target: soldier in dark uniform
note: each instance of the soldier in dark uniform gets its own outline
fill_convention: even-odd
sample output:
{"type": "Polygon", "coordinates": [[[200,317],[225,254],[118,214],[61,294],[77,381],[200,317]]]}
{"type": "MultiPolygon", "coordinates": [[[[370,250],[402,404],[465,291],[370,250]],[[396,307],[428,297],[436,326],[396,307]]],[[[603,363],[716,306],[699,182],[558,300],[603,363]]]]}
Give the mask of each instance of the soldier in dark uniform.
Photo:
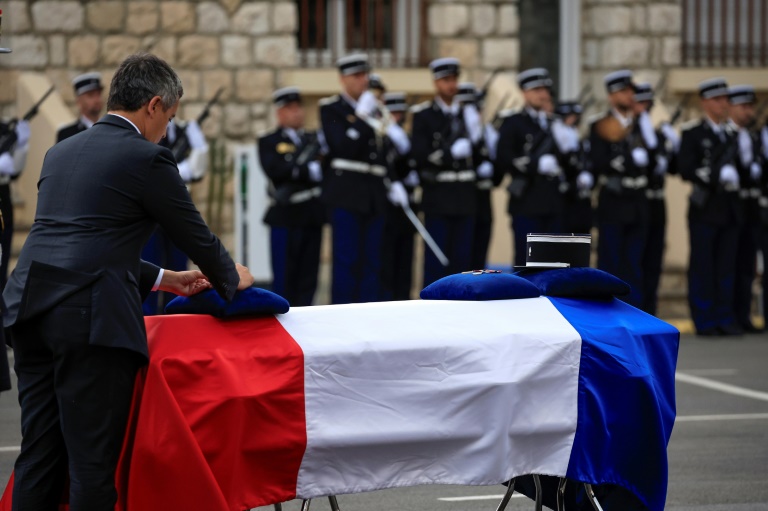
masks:
{"type": "MultiPolygon", "coordinates": [[[[493,188],[499,185],[503,177],[503,173],[496,171],[494,160],[498,133],[490,133],[490,142],[493,146],[489,148],[489,131],[496,131],[490,123],[483,126],[483,133],[479,144],[475,167],[477,175],[476,190],[476,210],[471,260],[471,269],[484,269],[487,265],[487,258],[492,232],[493,217],[491,195],[493,188]]],[[[470,105],[475,107],[479,113],[482,109],[480,93],[472,82],[460,83],[457,97],[462,106],[470,105]]]]}
{"type": "Polygon", "coordinates": [[[326,172],[322,191],[323,199],[330,209],[330,219],[333,237],[332,303],[374,302],[380,299],[381,257],[385,208],[388,200],[396,204],[408,204],[408,194],[387,160],[390,146],[390,135],[397,131],[396,123],[387,122],[381,105],[368,87],[369,64],[366,55],[352,55],[339,59],[337,64],[341,77],[342,93],[320,102],[320,116],[322,132],[328,148],[326,172]]]}
{"type": "Polygon", "coordinates": [[[635,86],[635,113],[645,145],[655,156],[655,168],[649,169],[646,193],[648,205],[648,230],[642,258],[643,290],[642,294],[643,298],[641,309],[652,315],[656,314],[658,295],[658,288],[663,267],[666,227],[666,209],[664,188],[666,175],[675,156],[673,146],[661,130],[656,130],[651,124],[650,113],[654,105],[654,92],[650,84],[642,83],[635,86]]]}
{"type": "Polygon", "coordinates": [[[557,146],[551,132],[551,118],[547,111],[551,104],[551,91],[552,81],[546,69],[536,68],[525,71],[517,75],[517,82],[523,93],[525,104],[522,110],[510,115],[505,113],[499,132],[496,162],[502,172],[511,174],[512,182],[509,188],[509,202],[508,211],[511,216],[514,241],[514,264],[518,266],[525,265],[527,233],[557,233],[561,231],[562,199],[561,186],[563,174],[557,146]]]}
{"type": "Polygon", "coordinates": [[[450,263],[448,267],[443,267],[432,251],[425,251],[424,270],[424,282],[425,286],[447,275],[471,270],[471,257],[476,207],[476,152],[482,136],[482,122],[476,108],[470,105],[463,107],[456,97],[458,90],[459,61],[453,58],[441,58],[431,62],[430,67],[436,90],[435,98],[413,108],[412,135],[413,148],[412,155],[420,174],[422,189],[422,206],[427,230],[446,255],[450,263]]]}
{"type": "MultiPolygon", "coordinates": [[[[382,300],[408,300],[411,296],[415,229],[400,206],[389,204],[386,213],[382,260],[382,300]]],[[[408,193],[410,206],[413,210],[417,209],[414,193],[419,183],[418,173],[412,168],[410,157],[410,141],[404,131],[399,146],[393,145],[391,155],[396,175],[401,179],[408,193]]],[[[383,94],[382,99],[394,122],[402,127],[405,122],[408,107],[405,93],[395,92],[383,94]]]]}
{"type": "Polygon", "coordinates": [[[316,134],[304,132],[305,114],[299,89],[290,86],[274,92],[273,97],[278,127],[258,139],[258,154],[262,168],[269,179],[269,192],[271,203],[264,217],[264,223],[270,226],[270,240],[273,281],[272,290],[287,299],[292,306],[311,306],[317,286],[323,225],[325,221],[325,207],[320,200],[322,175],[320,160],[320,145],[316,134]]]}
{"type": "Polygon", "coordinates": [[[743,205],[739,196],[740,180],[736,164],[738,145],[736,138],[727,123],[728,111],[728,87],[725,80],[717,78],[702,82],[698,87],[704,118],[684,127],[678,159],[678,166],[681,176],[693,184],[688,213],[690,236],[690,260],[688,276],[688,296],[691,314],[698,335],[737,335],[742,332],[734,313],[733,305],[735,282],[736,251],[740,227],[743,220],[743,205]]]}
{"type": "Polygon", "coordinates": [[[634,116],[634,89],[631,72],[623,70],[608,74],[604,79],[611,109],[596,120],[590,127],[590,146],[594,172],[601,186],[598,198],[597,218],[599,234],[598,247],[598,267],[625,280],[631,286],[631,291],[625,301],[637,307],[641,307],[643,286],[642,259],[647,236],[648,214],[646,193],[649,172],[655,167],[655,159],[651,148],[643,135],[641,122],[634,116]]]}
{"type": "Polygon", "coordinates": [[[80,117],[75,121],[60,128],[57,133],[57,143],[65,139],[75,135],[91,127],[94,123],[98,121],[104,106],[102,95],[103,87],[101,81],[101,75],[95,72],[82,74],[74,78],[72,82],[80,117]]]}
{"type": "Polygon", "coordinates": [[[591,169],[591,162],[589,156],[589,139],[580,140],[579,127],[583,110],[581,105],[574,101],[564,101],[558,103],[555,109],[556,116],[552,124],[553,136],[557,144],[564,172],[562,228],[563,232],[578,233],[591,233],[593,219],[592,206],[592,194],[595,182],[591,169]]]}
{"type": "MultiPolygon", "coordinates": [[[[209,148],[203,132],[196,120],[191,120],[185,123],[180,123],[175,119],[168,124],[166,135],[159,144],[170,149],[176,158],[180,176],[188,186],[202,180],[206,172],[209,148]]],[[[166,232],[159,225],[144,247],[141,256],[143,260],[174,271],[186,271],[188,267],[188,258],[185,253],[175,246],[166,232]]],[[[162,312],[166,305],[177,295],[160,291],[152,291],[143,302],[142,307],[145,316],[154,315],[162,312]]]]}
{"type": "Polygon", "coordinates": [[[748,85],[731,87],[729,94],[731,126],[735,133],[738,146],[738,155],[735,159],[735,166],[739,174],[740,192],[744,210],[744,219],[740,230],[737,248],[735,271],[734,311],[739,325],[746,333],[756,333],[762,331],[753,325],[751,320],[752,292],[756,272],[757,252],[760,242],[760,212],[759,199],[761,194],[760,185],[762,176],[761,153],[759,136],[751,130],[755,120],[755,109],[756,95],[753,87],[748,85]]]}

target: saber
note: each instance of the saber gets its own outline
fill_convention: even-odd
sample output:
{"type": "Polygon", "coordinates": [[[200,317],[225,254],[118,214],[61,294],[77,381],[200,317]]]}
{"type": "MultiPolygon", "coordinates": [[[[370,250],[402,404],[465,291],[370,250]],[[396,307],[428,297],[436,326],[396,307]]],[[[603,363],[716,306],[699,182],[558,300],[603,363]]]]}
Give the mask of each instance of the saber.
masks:
{"type": "Polygon", "coordinates": [[[401,205],[401,206],[406,215],[430,249],[444,267],[449,267],[449,260],[434,240],[408,204],[401,205]]]}

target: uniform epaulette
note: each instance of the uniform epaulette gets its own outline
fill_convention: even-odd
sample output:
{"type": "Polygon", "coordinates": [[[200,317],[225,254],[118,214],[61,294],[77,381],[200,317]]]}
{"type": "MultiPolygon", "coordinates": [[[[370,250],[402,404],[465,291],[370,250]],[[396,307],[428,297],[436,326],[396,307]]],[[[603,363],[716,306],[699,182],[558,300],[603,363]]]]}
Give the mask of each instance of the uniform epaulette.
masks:
{"type": "Polygon", "coordinates": [[[410,107],[410,112],[413,113],[417,113],[427,108],[431,107],[432,101],[428,100],[410,107]]]}
{"type": "Polygon", "coordinates": [[[701,123],[701,119],[694,119],[686,122],[681,125],[680,129],[681,133],[682,131],[686,131],[696,127],[701,123]]]}
{"type": "Polygon", "coordinates": [[[318,106],[323,106],[328,105],[334,103],[339,100],[339,95],[337,94],[330,97],[324,98],[319,100],[318,104],[320,105],[318,106]]]}

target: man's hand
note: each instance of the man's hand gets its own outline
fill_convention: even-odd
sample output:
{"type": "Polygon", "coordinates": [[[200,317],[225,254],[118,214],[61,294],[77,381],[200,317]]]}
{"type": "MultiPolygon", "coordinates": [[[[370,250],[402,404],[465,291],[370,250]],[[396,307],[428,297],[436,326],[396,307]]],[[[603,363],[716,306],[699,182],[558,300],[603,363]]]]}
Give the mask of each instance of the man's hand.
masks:
{"type": "Polygon", "coordinates": [[[212,288],[211,284],[202,272],[197,270],[177,272],[165,269],[163,273],[162,279],[159,286],[159,290],[170,292],[182,296],[191,296],[208,289],[212,288]]]}
{"type": "Polygon", "coordinates": [[[255,280],[248,269],[248,268],[236,262],[236,267],[240,280],[237,289],[239,292],[252,286],[255,280]]]}

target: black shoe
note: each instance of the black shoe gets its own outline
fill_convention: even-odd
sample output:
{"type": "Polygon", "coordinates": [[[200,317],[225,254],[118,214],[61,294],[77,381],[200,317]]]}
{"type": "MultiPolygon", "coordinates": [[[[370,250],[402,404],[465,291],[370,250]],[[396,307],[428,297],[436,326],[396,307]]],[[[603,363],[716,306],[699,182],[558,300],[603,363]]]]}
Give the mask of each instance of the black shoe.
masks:
{"type": "Polygon", "coordinates": [[[728,336],[740,336],[744,334],[744,330],[738,325],[734,324],[728,324],[730,325],[720,326],[719,328],[723,335],[728,336]]]}
{"type": "Polygon", "coordinates": [[[711,327],[703,329],[695,331],[697,336],[708,337],[718,337],[723,335],[720,329],[716,327],[711,327]]]}

